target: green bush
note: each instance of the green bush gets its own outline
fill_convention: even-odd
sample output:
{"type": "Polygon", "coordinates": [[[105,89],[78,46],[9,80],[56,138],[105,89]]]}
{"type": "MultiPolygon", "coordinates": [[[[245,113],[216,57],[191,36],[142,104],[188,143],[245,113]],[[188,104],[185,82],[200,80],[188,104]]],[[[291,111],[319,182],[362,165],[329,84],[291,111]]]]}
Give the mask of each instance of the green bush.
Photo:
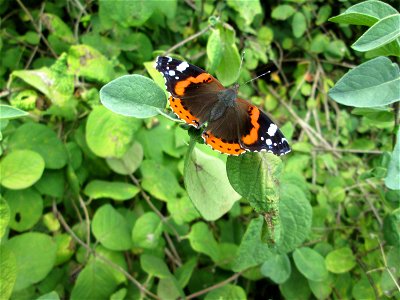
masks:
{"type": "Polygon", "coordinates": [[[350,299],[399,298],[400,256],[400,71],[395,59],[400,56],[400,15],[391,2],[369,1],[216,1],[153,1],[137,0],[115,1],[0,1],[1,31],[0,102],[0,299],[13,299],[350,299]],[[202,67],[218,78],[225,86],[245,82],[272,69],[272,74],[240,86],[239,96],[259,106],[276,120],[292,147],[292,152],[282,158],[266,153],[246,153],[237,157],[219,154],[202,143],[198,131],[183,125],[167,108],[163,77],[153,68],[155,56],[167,54],[202,67]],[[242,50],[244,54],[243,66],[240,70],[242,50]]]}

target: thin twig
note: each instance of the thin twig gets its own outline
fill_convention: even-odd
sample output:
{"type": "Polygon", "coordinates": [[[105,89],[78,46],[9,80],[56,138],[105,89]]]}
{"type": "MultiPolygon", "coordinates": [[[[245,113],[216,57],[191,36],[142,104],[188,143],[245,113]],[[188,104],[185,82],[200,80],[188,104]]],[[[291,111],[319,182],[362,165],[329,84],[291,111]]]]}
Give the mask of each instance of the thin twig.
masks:
{"type": "Polygon", "coordinates": [[[104,262],[120,272],[124,275],[136,286],[137,286],[140,291],[146,294],[154,299],[160,299],[158,296],[149,291],[138,281],[127,272],[120,266],[107,258],[99,254],[89,246],[80,239],[74,232],[66,222],[62,215],[58,210],[55,201],[53,201],[53,212],[56,217],[64,228],[77,243],[89,251],[94,256],[100,259],[104,262]]]}
{"type": "Polygon", "coordinates": [[[238,272],[240,273],[236,273],[230,277],[223,281],[207,288],[200,291],[194,293],[186,297],[187,300],[199,297],[200,296],[211,291],[221,287],[235,280],[239,277],[241,276],[242,272],[238,272]]]}
{"type": "MultiPolygon", "coordinates": [[[[90,220],[86,205],[85,204],[85,203],[80,195],[78,195],[79,202],[82,209],[83,210],[86,222],[86,244],[87,244],[89,248],[91,243],[90,236],[90,220]]],[[[87,251],[87,258],[89,255],[89,251],[87,251]]]]}
{"type": "Polygon", "coordinates": [[[368,203],[372,211],[380,226],[382,229],[383,223],[383,222],[378,212],[371,201],[369,195],[368,197],[367,193],[361,185],[359,185],[359,188],[365,199],[368,203]]]}
{"type": "Polygon", "coordinates": [[[167,55],[175,50],[180,47],[192,40],[195,39],[208,31],[213,27],[210,25],[207,26],[207,27],[183,40],[167,50],[168,51],[165,51],[163,55],[167,55]]]}
{"type": "Polygon", "coordinates": [[[391,271],[387,264],[386,256],[385,255],[382,244],[380,241],[381,240],[377,240],[379,241],[379,245],[383,260],[384,264],[384,265],[386,269],[396,286],[399,292],[400,292],[400,286],[397,281],[396,278],[391,271]]]}
{"type": "Polygon", "coordinates": [[[39,35],[50,51],[52,55],[56,58],[57,58],[57,55],[47,40],[42,33],[40,29],[35,22],[32,15],[29,11],[24,5],[21,1],[22,0],[17,0],[17,1],[20,6],[28,16],[32,24],[36,31],[39,35]]]}
{"type": "Polygon", "coordinates": [[[375,284],[373,279],[366,268],[365,264],[363,262],[360,258],[356,256],[357,257],[355,257],[358,264],[366,276],[370,284],[373,289],[375,295],[375,299],[377,299],[379,300],[380,298],[378,290],[375,284]]]}
{"type": "Polygon", "coordinates": [[[316,147],[312,150],[322,152],[326,151],[327,152],[336,152],[349,153],[368,154],[383,154],[384,152],[385,151],[377,150],[371,150],[353,149],[344,149],[329,147],[331,148],[320,147],[316,147]]]}

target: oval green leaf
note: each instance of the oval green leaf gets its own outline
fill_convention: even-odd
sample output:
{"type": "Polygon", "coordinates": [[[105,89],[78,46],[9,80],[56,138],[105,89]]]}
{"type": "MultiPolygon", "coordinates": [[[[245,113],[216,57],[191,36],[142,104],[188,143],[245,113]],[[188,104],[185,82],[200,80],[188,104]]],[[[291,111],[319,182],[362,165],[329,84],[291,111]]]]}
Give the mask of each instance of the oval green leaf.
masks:
{"type": "Polygon", "coordinates": [[[247,298],[246,294],[242,287],[233,285],[231,284],[227,284],[208,293],[207,294],[204,299],[207,300],[213,300],[217,299],[222,300],[229,300],[233,299],[238,300],[246,300],[247,298]]]}
{"type": "Polygon", "coordinates": [[[0,246],[0,268],[1,272],[0,281],[0,299],[9,299],[16,281],[17,273],[17,265],[16,258],[13,252],[9,249],[3,246],[0,246]]]}
{"type": "Polygon", "coordinates": [[[274,254],[263,263],[261,267],[261,272],[264,276],[268,277],[273,281],[278,284],[282,284],[290,277],[291,271],[291,264],[289,258],[286,254],[274,254]]]}
{"type": "Polygon", "coordinates": [[[28,112],[26,112],[17,108],[7,105],[0,105],[0,120],[3,119],[11,119],[21,117],[28,115],[28,112]]]}
{"type": "Polygon", "coordinates": [[[93,199],[108,198],[115,200],[122,201],[131,199],[139,193],[139,188],[131,184],[123,182],[113,182],[98,180],[94,180],[89,182],[86,186],[84,190],[85,195],[93,199]]]}
{"type": "Polygon", "coordinates": [[[372,26],[376,22],[381,19],[394,14],[398,13],[394,8],[385,2],[373,0],[365,1],[354,5],[349,8],[343,13],[338,16],[333,17],[329,19],[329,21],[339,23],[345,24],[360,25],[372,26]]]}
{"type": "Polygon", "coordinates": [[[279,5],[272,10],[271,17],[274,19],[281,20],[285,20],[291,16],[295,13],[295,9],[290,5],[282,4],[284,5],[279,5]]]}
{"type": "Polygon", "coordinates": [[[146,118],[158,115],[160,110],[164,110],[166,103],[166,98],[163,90],[159,87],[149,78],[139,75],[127,75],[118,78],[103,86],[100,92],[100,98],[103,105],[112,111],[121,115],[139,118],[146,118]]]}
{"type": "Polygon", "coordinates": [[[0,198],[0,239],[3,237],[6,232],[8,226],[10,221],[10,215],[11,215],[9,206],[6,201],[2,198],[0,198]]]}
{"type": "Polygon", "coordinates": [[[303,13],[299,11],[295,13],[292,20],[292,30],[293,34],[296,38],[300,38],[303,35],[307,28],[307,22],[305,17],[303,13]]]}
{"type": "Polygon", "coordinates": [[[387,188],[394,190],[400,190],[400,128],[397,133],[396,144],[391,155],[391,158],[389,163],[388,170],[385,180],[385,184],[387,188]]]}
{"type": "Polygon", "coordinates": [[[113,157],[120,158],[126,153],[130,146],[132,141],[134,131],[140,126],[141,122],[137,119],[125,117],[114,113],[102,106],[98,106],[93,109],[88,118],[86,126],[86,140],[89,147],[97,156],[104,157],[113,157]]]}
{"type": "Polygon", "coordinates": [[[385,45],[397,39],[400,35],[400,14],[396,14],[382,19],[376,23],[363,34],[352,46],[353,50],[364,52],[376,49],[385,45]]]}
{"type": "Polygon", "coordinates": [[[281,228],[282,232],[280,241],[277,246],[281,253],[288,253],[294,250],[308,238],[311,229],[312,217],[312,208],[304,193],[299,186],[290,183],[282,182],[281,185],[281,195],[279,208],[281,221],[281,228]]]}
{"type": "Polygon", "coordinates": [[[36,232],[29,232],[16,236],[12,238],[4,244],[4,247],[9,250],[15,255],[17,264],[17,276],[14,288],[14,291],[18,291],[28,287],[33,284],[43,280],[53,268],[56,256],[56,245],[50,236],[36,232]]]}
{"type": "Polygon", "coordinates": [[[97,259],[88,263],[85,267],[79,274],[71,293],[71,300],[94,299],[108,299],[115,290],[118,284],[114,275],[108,266],[103,263],[97,259]]]}
{"type": "Polygon", "coordinates": [[[109,204],[105,204],[97,210],[95,214],[91,225],[93,234],[100,243],[105,247],[111,250],[121,251],[130,249],[132,244],[130,232],[129,227],[124,217],[118,212],[109,204]]]}
{"type": "Polygon", "coordinates": [[[331,251],[326,257],[325,259],[325,263],[327,268],[330,272],[339,274],[341,273],[345,273],[349,271],[355,267],[356,263],[356,261],[351,249],[347,247],[344,247],[339,249],[331,251]]]}
{"type": "Polygon", "coordinates": [[[184,174],[185,184],[188,194],[194,205],[203,217],[205,219],[209,221],[216,220],[229,211],[234,203],[241,198],[239,194],[237,194],[230,184],[227,177],[225,164],[220,159],[206,154],[194,148],[190,155],[187,159],[187,163],[185,167],[184,174]]]}
{"type": "Polygon", "coordinates": [[[279,288],[284,298],[285,299],[296,300],[300,300],[309,299],[311,292],[307,281],[296,268],[293,268],[290,276],[288,280],[279,286],[279,288]]]}
{"type": "Polygon", "coordinates": [[[399,66],[386,57],[378,57],[366,62],[351,70],[343,76],[329,92],[329,96],[338,103],[350,106],[361,107],[371,107],[384,106],[400,100],[400,94],[399,90],[400,80],[400,75],[399,66]]]}
{"type": "Polygon", "coordinates": [[[9,227],[19,232],[27,230],[33,227],[40,219],[42,215],[43,207],[43,201],[41,196],[35,189],[31,188],[27,189],[15,191],[10,190],[5,193],[4,196],[8,203],[9,204],[11,217],[9,227]]]}
{"type": "Polygon", "coordinates": [[[310,248],[306,247],[302,247],[295,250],[293,254],[293,258],[297,268],[306,278],[313,281],[320,282],[326,280],[328,276],[328,272],[325,266],[325,261],[323,257],[316,251],[310,248]]]}
{"type": "Polygon", "coordinates": [[[4,187],[11,189],[23,189],[29,187],[39,180],[44,170],[45,163],[41,155],[35,152],[28,150],[17,150],[12,152],[2,159],[0,163],[0,171],[1,175],[0,182],[4,187]]]}
{"type": "Polygon", "coordinates": [[[9,149],[19,149],[23,150],[27,149],[32,150],[40,154],[44,160],[46,168],[51,169],[59,169],[65,166],[68,158],[66,149],[64,145],[51,128],[41,124],[30,122],[22,125],[12,134],[9,140],[9,149]]]}
{"type": "Polygon", "coordinates": [[[158,216],[153,212],[147,212],[140,217],[135,223],[132,232],[132,239],[134,246],[143,248],[148,249],[152,249],[156,248],[159,243],[163,228],[162,222],[158,216]]]}
{"type": "Polygon", "coordinates": [[[282,169],[282,163],[280,158],[270,153],[260,152],[262,153],[248,153],[238,156],[229,156],[227,160],[226,168],[229,181],[233,188],[243,197],[248,200],[253,208],[258,212],[267,212],[270,207],[270,201],[273,200],[277,201],[279,196],[279,186],[277,183],[279,175],[282,169]]]}
{"type": "Polygon", "coordinates": [[[142,162],[143,158],[143,149],[140,143],[134,142],[124,155],[120,158],[106,158],[107,165],[115,172],[122,175],[128,175],[134,173],[138,168],[142,162]]]}

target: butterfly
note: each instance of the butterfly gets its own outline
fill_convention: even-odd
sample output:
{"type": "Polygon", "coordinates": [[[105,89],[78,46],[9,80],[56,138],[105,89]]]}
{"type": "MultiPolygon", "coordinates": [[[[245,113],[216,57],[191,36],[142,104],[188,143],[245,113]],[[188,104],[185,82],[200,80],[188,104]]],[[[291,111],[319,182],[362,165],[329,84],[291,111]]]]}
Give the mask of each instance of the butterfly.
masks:
{"type": "Polygon", "coordinates": [[[227,89],[213,76],[195,65],[166,56],[158,56],[155,63],[155,68],[163,75],[167,90],[170,94],[169,99],[169,104],[174,113],[182,120],[196,128],[200,128],[205,125],[205,129],[202,134],[203,141],[213,149],[225,154],[234,155],[239,155],[249,151],[255,152],[264,151],[270,152],[276,155],[288,154],[291,150],[287,140],[278,127],[267,115],[254,105],[238,97],[239,84],[227,89]]]}

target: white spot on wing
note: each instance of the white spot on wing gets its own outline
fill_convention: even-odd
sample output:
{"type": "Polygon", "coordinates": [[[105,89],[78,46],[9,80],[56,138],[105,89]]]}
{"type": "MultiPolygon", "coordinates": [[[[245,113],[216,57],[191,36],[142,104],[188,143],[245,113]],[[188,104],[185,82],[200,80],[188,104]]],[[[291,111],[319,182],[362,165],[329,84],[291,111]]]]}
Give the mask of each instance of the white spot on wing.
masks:
{"type": "Polygon", "coordinates": [[[173,70],[169,70],[169,73],[167,73],[171,76],[174,76],[175,75],[175,71],[173,70]]]}
{"type": "Polygon", "coordinates": [[[267,139],[266,142],[267,145],[271,145],[272,143],[271,139],[267,139]]]}
{"type": "Polygon", "coordinates": [[[262,135],[261,137],[261,141],[264,141],[264,137],[262,135]]]}
{"type": "Polygon", "coordinates": [[[175,76],[175,79],[178,80],[180,78],[177,76],[175,76]]]}
{"type": "Polygon", "coordinates": [[[273,123],[271,123],[269,127],[267,132],[270,136],[274,136],[277,130],[277,125],[273,123]]]}
{"type": "Polygon", "coordinates": [[[182,62],[182,63],[178,65],[176,69],[181,72],[182,72],[188,68],[189,66],[190,65],[186,62],[182,62]]]}
{"type": "Polygon", "coordinates": [[[172,58],[170,57],[168,57],[168,62],[171,62],[172,60],[172,58]]]}

